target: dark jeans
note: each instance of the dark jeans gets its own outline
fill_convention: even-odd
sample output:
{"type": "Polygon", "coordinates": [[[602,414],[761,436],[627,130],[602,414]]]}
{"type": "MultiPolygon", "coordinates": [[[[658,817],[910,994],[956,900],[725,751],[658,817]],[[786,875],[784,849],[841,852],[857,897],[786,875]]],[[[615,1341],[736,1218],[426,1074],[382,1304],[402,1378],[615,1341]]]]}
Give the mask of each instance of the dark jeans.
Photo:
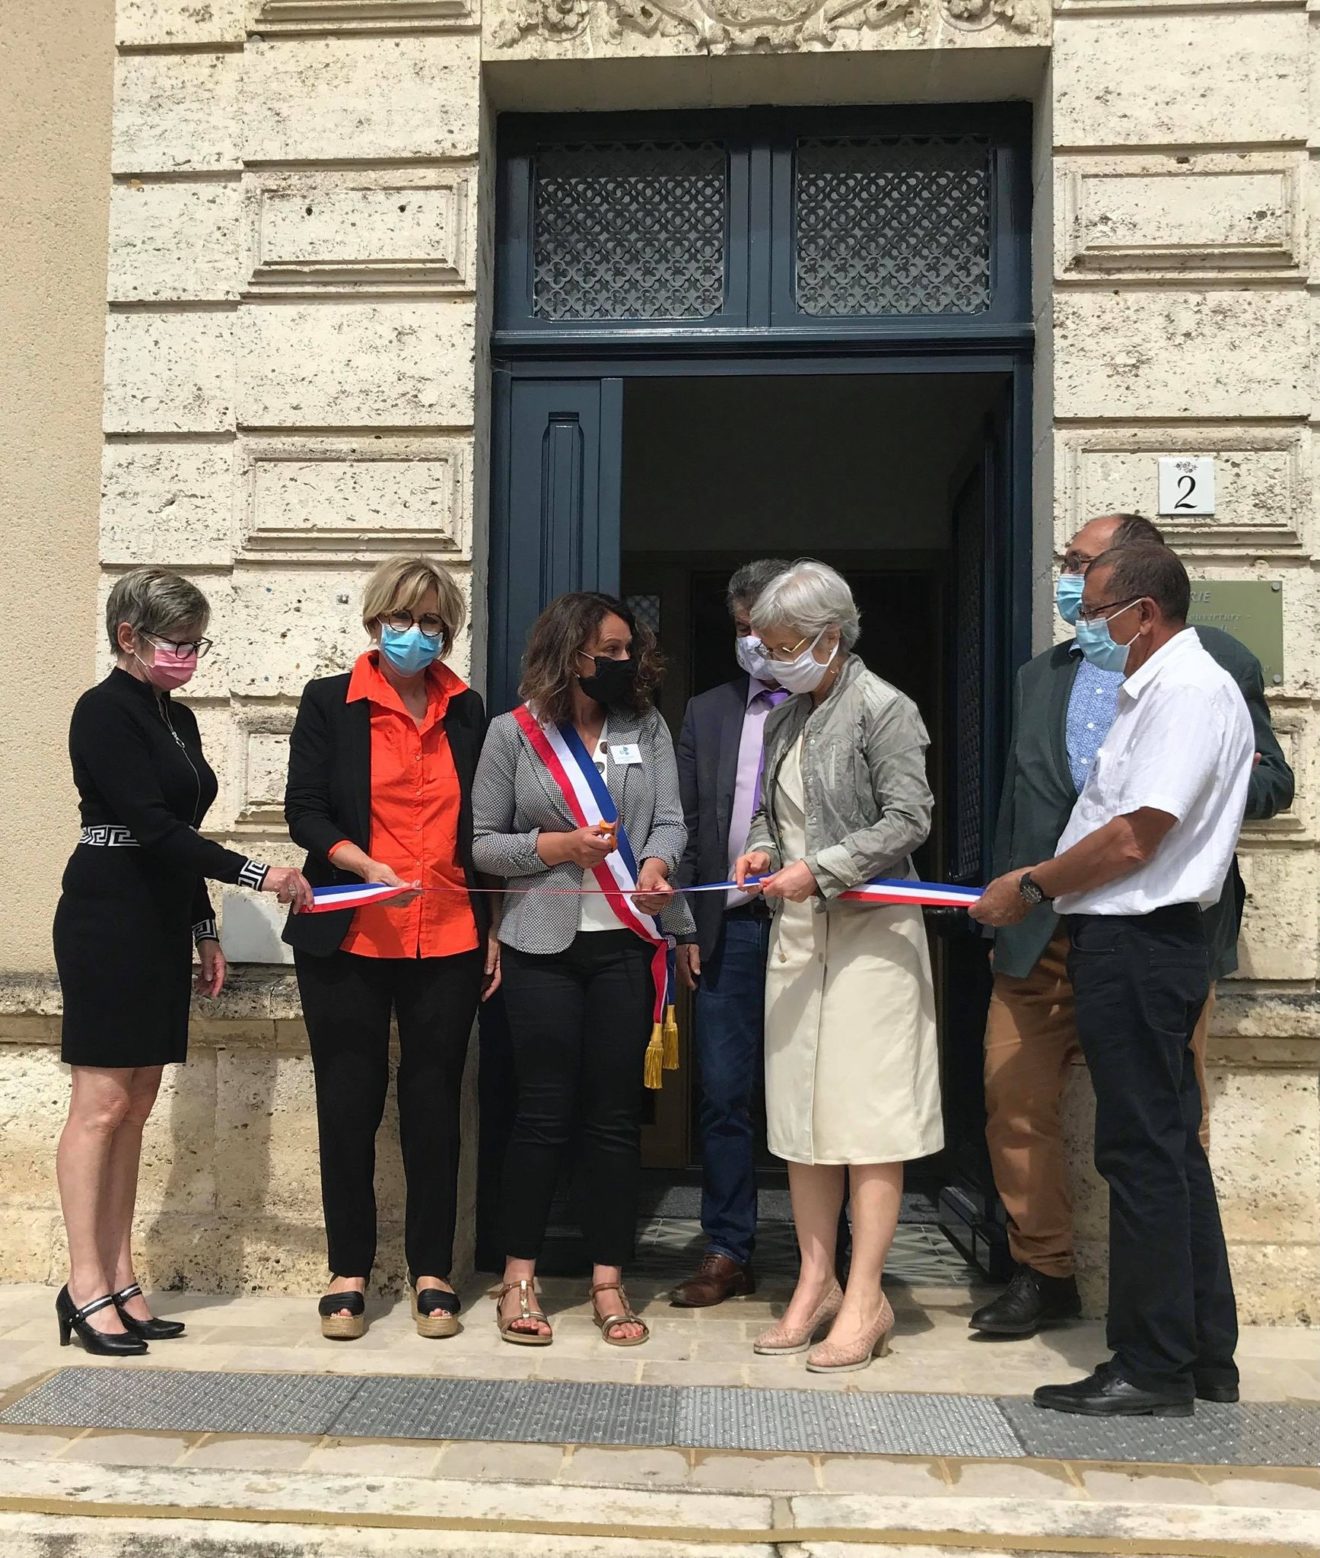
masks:
{"type": "Polygon", "coordinates": [[[1141,1388],[1168,1390],[1191,1398],[1194,1372],[1224,1382],[1235,1381],[1236,1307],[1213,1178],[1199,1135],[1202,1103],[1189,1041],[1210,988],[1202,914],[1194,905],[1177,905],[1142,916],[1069,916],[1069,976],[1075,993],[1077,1030],[1095,1088],[1095,1165],[1110,1186],[1110,1251],[1108,1341],[1122,1375],[1141,1388]]]}
{"type": "Polygon", "coordinates": [[[518,1093],[517,1114],[506,1155],[501,1207],[504,1252],[508,1258],[535,1260],[540,1254],[561,1161],[576,1132],[581,1133],[582,1230],[591,1262],[621,1267],[631,1254],[635,1235],[640,1165],[640,1135],[645,1051],[651,1035],[654,999],[650,947],[630,931],[581,932],[564,952],[550,955],[527,954],[506,946],[502,951],[503,993],[513,1050],[518,1093]]]}
{"type": "Polygon", "coordinates": [[[703,967],[695,1002],[696,1051],[699,1073],[699,1123],[703,1169],[701,1223],[710,1249],[746,1265],[753,1253],[757,1215],[751,1100],[764,1054],[764,984],[770,925],[768,916],[756,918],[734,914],[726,917],[715,952],[703,967]]]}
{"type": "Polygon", "coordinates": [[[449,957],[417,959],[374,958],[339,952],[326,959],[296,950],[295,963],[315,1078],[322,1190],[330,1270],[338,1276],[368,1276],[376,1253],[375,1140],[388,1092],[390,1017],[396,1017],[401,1051],[397,1085],[400,1135],[406,1183],[405,1250],[411,1278],[422,1274],[447,1277],[452,1267],[456,1216],[462,1075],[483,979],[484,954],[476,950],[449,957]]]}

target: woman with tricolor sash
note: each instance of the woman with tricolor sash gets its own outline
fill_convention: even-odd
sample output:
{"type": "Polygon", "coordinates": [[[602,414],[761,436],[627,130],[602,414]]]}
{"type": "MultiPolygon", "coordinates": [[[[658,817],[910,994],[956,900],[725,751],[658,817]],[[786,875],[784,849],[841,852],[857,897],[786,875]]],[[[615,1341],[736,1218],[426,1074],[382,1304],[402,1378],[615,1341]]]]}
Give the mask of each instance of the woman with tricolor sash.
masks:
{"type": "Polygon", "coordinates": [[[657,1086],[666,1048],[672,936],[693,934],[691,912],[669,884],[686,842],[672,740],[653,702],[661,667],[653,636],[620,601],[598,593],[573,593],[554,600],[533,625],[525,658],[520,707],[492,721],[474,786],[474,860],[479,869],[508,883],[501,921],[503,996],[514,1052],[518,1107],[505,1162],[500,1217],[506,1264],[496,1309],[500,1335],[512,1344],[549,1345],[553,1331],[537,1300],[535,1274],[561,1162],[576,1132],[580,1136],[583,1234],[592,1265],[590,1294],[595,1322],[608,1345],[635,1346],[648,1339],[648,1327],[632,1312],[621,1278],[635,1233],[643,1080],[657,1086]]]}
{"type": "Polygon", "coordinates": [[[391,1018],[397,1023],[400,1057],[396,1086],[405,1181],[404,1241],[415,1326],[424,1338],[449,1337],[459,1331],[460,1302],[449,1281],[456,1225],[462,1076],[478,1002],[499,984],[498,945],[490,935],[490,897],[482,896],[472,860],[471,788],[486,724],[483,701],[445,662],[464,623],[465,597],[447,568],[423,556],[383,560],[365,584],[361,616],[371,644],[348,673],[313,679],[305,689],[291,736],[285,811],[291,837],[308,851],[305,873],[315,889],[316,912],[290,916],[284,938],[292,946],[315,1078],[322,1190],[331,1281],[318,1306],[323,1336],[355,1340],[365,1329],[365,1288],[376,1257],[375,1142],[388,1090],[391,1018]]]}
{"type": "Polygon", "coordinates": [[[786,1162],[802,1263],[796,1289],[784,1316],[753,1344],[759,1353],[803,1353],[828,1322],[829,1337],[809,1352],[805,1366],[814,1373],[861,1369],[884,1348],[894,1317],[880,1283],[901,1206],[904,1161],[932,1154],[944,1144],[931,963],[919,902],[893,902],[914,875],[910,856],[928,835],[933,801],[925,773],[926,729],[914,702],[875,675],[851,651],[859,635],[859,616],[846,580],[826,565],[803,559],[770,582],[750,614],[776,681],[795,695],[765,720],[763,798],[735,872],[740,888],[751,876],[775,907],[767,967],[765,1040],[768,1143],[786,1162]],[[846,1178],[850,1198],[852,1253],[846,1293],[835,1278],[835,1241],[846,1178]]]}

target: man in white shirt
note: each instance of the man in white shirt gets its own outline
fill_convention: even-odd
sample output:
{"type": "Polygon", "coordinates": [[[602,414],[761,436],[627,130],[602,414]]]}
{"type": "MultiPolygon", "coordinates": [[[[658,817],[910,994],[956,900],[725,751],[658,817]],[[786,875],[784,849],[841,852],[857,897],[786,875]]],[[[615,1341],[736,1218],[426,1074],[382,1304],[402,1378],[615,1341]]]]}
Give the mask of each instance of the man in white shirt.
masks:
{"type": "Polygon", "coordinates": [[[989,925],[1015,924],[1037,903],[1052,899],[1072,939],[1067,968],[1075,994],[1077,1029],[1096,1092],[1095,1160],[1110,1187],[1109,1362],[1076,1384],[1040,1387],[1033,1398],[1039,1407],[1091,1415],[1191,1416],[1198,1384],[1236,1385],[1236,1308],[1213,1180],[1199,1134],[1201,1103],[1190,1041],[1210,984],[1202,910],[1217,901],[1241,827],[1254,752],[1251,722],[1240,691],[1185,625],[1191,589],[1182,563],[1168,548],[1140,545],[1110,551],[1091,563],[1078,620],[1078,642],[1092,664],[1125,672],[1116,715],[1052,859],[999,877],[970,912],[989,925]]]}

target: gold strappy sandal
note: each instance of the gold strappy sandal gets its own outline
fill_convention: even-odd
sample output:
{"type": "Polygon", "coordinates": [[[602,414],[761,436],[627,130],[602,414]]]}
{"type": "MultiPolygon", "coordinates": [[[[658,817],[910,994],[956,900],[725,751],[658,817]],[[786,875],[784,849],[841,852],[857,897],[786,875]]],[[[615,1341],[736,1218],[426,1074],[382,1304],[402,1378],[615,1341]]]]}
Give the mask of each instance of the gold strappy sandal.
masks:
{"type": "Polygon", "coordinates": [[[594,1284],[589,1290],[589,1297],[592,1302],[592,1317],[607,1345],[619,1347],[631,1347],[641,1345],[650,1339],[650,1331],[646,1323],[632,1311],[622,1281],[594,1284]],[[596,1312],[595,1296],[602,1291],[616,1291],[621,1301],[621,1311],[602,1316],[596,1312]],[[641,1326],[642,1334],[635,1337],[621,1337],[611,1334],[616,1328],[627,1323],[641,1326]]]}
{"type": "Polygon", "coordinates": [[[534,1282],[524,1279],[502,1285],[496,1297],[496,1314],[497,1326],[501,1339],[512,1344],[528,1346],[547,1346],[553,1341],[553,1330],[544,1335],[536,1332],[513,1329],[517,1325],[530,1321],[550,1325],[547,1316],[538,1308],[533,1308],[530,1300],[536,1296],[534,1282]],[[520,1305],[518,1313],[506,1319],[501,1312],[501,1306],[506,1295],[515,1289],[519,1290],[520,1305]]]}

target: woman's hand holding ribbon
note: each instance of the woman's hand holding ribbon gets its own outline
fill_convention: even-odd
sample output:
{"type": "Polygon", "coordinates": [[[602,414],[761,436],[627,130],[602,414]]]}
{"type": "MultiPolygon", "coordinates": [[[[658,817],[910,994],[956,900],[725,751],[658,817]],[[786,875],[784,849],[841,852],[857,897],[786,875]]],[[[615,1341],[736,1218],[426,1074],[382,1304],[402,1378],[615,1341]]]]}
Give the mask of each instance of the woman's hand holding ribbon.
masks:
{"type": "Polygon", "coordinates": [[[407,887],[413,890],[389,901],[389,906],[396,907],[411,903],[421,894],[420,882],[404,882],[392,868],[380,862],[369,861],[362,872],[362,881],[375,885],[385,885],[393,887],[407,887]]]}
{"type": "Polygon", "coordinates": [[[740,855],[735,862],[733,870],[733,877],[739,889],[754,896],[761,891],[761,886],[754,883],[750,884],[745,880],[750,876],[760,876],[769,871],[771,860],[769,854],[764,851],[757,850],[740,855]]]}
{"type": "Polygon", "coordinates": [[[780,897],[793,902],[805,902],[818,893],[818,884],[806,862],[799,859],[770,876],[759,884],[759,891],[767,897],[780,897]]]}
{"type": "Polygon", "coordinates": [[[657,858],[649,858],[642,862],[638,875],[637,890],[632,896],[633,902],[642,912],[653,915],[660,914],[674,896],[674,889],[668,881],[668,865],[657,858]]]}

